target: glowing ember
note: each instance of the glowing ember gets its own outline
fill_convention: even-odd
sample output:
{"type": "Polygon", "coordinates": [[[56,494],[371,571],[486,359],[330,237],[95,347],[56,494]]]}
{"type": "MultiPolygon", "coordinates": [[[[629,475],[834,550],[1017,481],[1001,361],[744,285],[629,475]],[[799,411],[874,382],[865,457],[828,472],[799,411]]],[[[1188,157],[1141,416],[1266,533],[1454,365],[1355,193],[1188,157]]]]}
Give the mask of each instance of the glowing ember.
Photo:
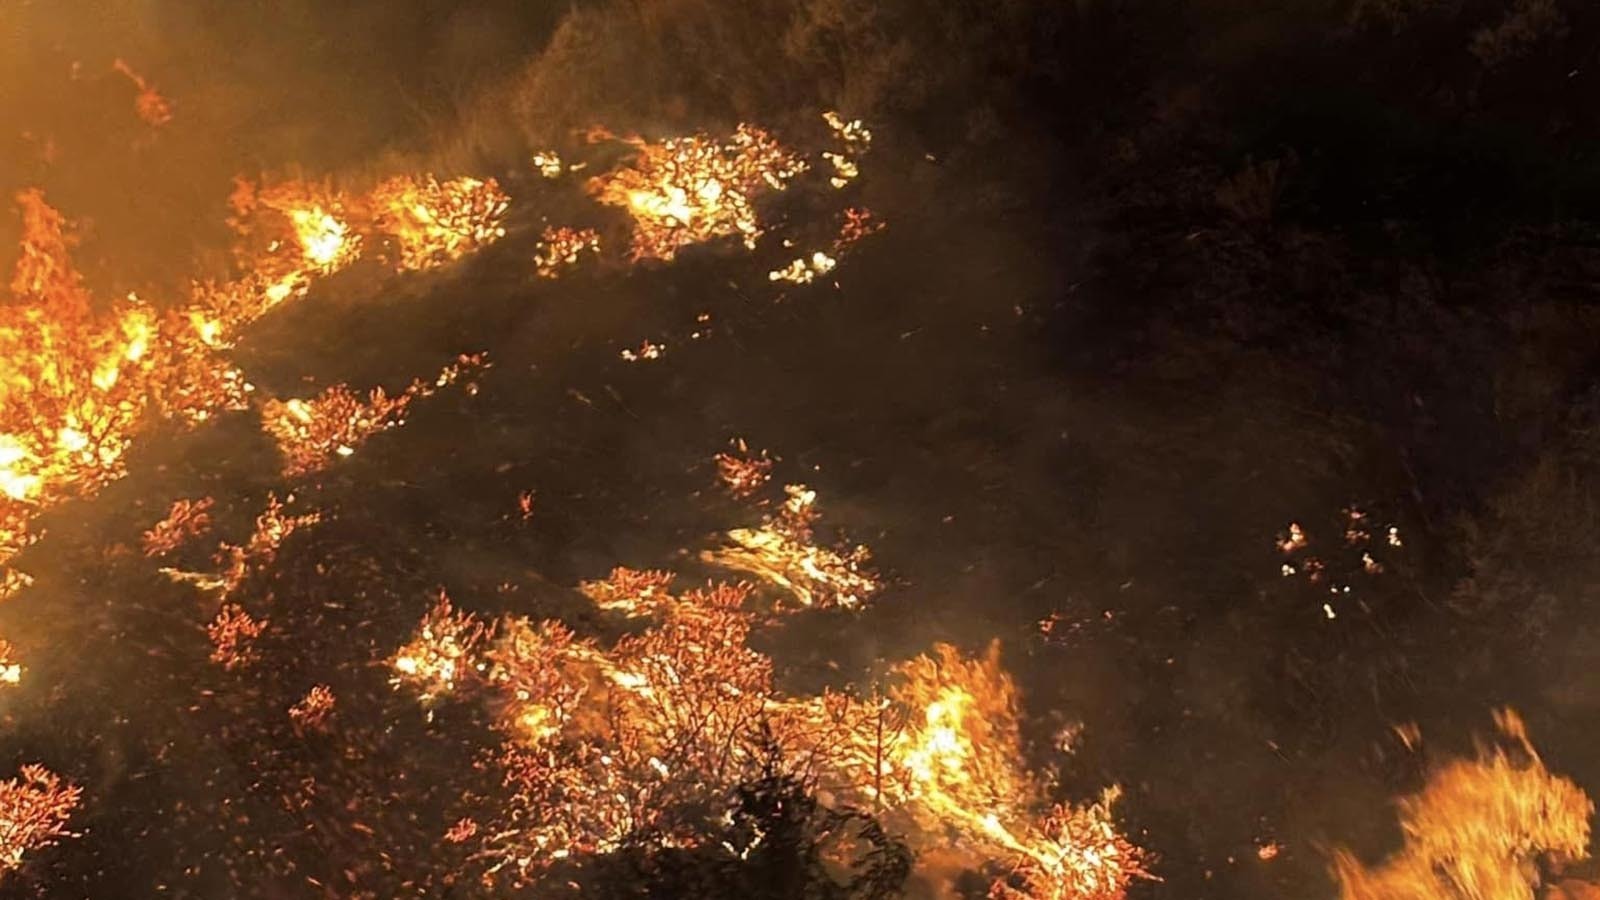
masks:
{"type": "Polygon", "coordinates": [[[823,118],[838,139],[851,148],[855,148],[858,152],[871,142],[873,138],[871,131],[865,127],[860,119],[846,120],[836,112],[831,110],[823,113],[823,118]]]}
{"type": "Polygon", "coordinates": [[[1396,536],[1399,531],[1390,525],[1384,532],[1376,530],[1368,513],[1355,507],[1342,509],[1335,526],[1342,531],[1342,546],[1333,550],[1329,558],[1301,554],[1311,543],[1311,533],[1298,522],[1290,523],[1287,533],[1280,533],[1275,542],[1278,550],[1289,558],[1279,564],[1279,574],[1285,578],[1303,577],[1306,585],[1317,587],[1317,601],[1326,620],[1335,620],[1339,614],[1333,603],[1353,593],[1353,584],[1359,583],[1362,577],[1373,578],[1383,575],[1388,569],[1383,556],[1394,557],[1399,545],[1391,541],[1384,548],[1377,539],[1377,535],[1396,536]]]}
{"type": "Polygon", "coordinates": [[[9,641],[0,639],[0,684],[15,685],[21,683],[22,667],[16,660],[15,650],[9,641]]]}
{"type": "Polygon", "coordinates": [[[823,114],[823,118],[843,148],[841,152],[825,151],[822,155],[831,165],[833,173],[829,179],[831,186],[842,190],[859,176],[860,170],[855,158],[869,149],[873,134],[858,120],[845,120],[835,112],[829,111],[823,114]]]}
{"type": "Polygon", "coordinates": [[[9,599],[30,585],[33,581],[32,577],[16,569],[0,568],[0,602],[9,599]]]}
{"type": "Polygon", "coordinates": [[[863,208],[850,207],[844,210],[843,219],[835,245],[835,254],[842,254],[864,238],[881,231],[886,227],[883,221],[875,216],[871,211],[863,208]]]}
{"type": "Polygon", "coordinates": [[[1278,540],[1278,549],[1284,553],[1291,553],[1305,548],[1309,544],[1304,531],[1298,522],[1291,522],[1288,527],[1287,536],[1280,536],[1278,540]]]}
{"type": "Polygon", "coordinates": [[[266,622],[254,619],[240,605],[230,602],[223,604],[216,617],[207,627],[207,634],[214,646],[209,659],[230,671],[247,666],[256,660],[257,654],[251,643],[265,631],[266,622]]]}
{"type": "Polygon", "coordinates": [[[763,192],[784,190],[788,181],[805,170],[807,164],[759,128],[742,124],[725,143],[700,135],[651,143],[632,141],[639,153],[631,166],[589,181],[589,190],[600,202],[626,209],[635,224],[632,258],[671,260],[684,246],[727,237],[738,237],[751,248],[763,230],[755,205],[763,192]]]}
{"type": "Polygon", "coordinates": [[[771,281],[785,281],[797,284],[809,284],[817,277],[833,270],[837,264],[837,260],[818,250],[808,258],[798,258],[790,262],[786,267],[769,272],[768,276],[771,281]]]}
{"type": "Polygon", "coordinates": [[[542,277],[549,278],[557,277],[563,269],[576,265],[585,254],[597,255],[600,248],[598,232],[591,228],[552,227],[543,230],[534,258],[537,273],[542,277]]]}
{"type": "Polygon", "coordinates": [[[1503,746],[1482,750],[1476,760],[1455,760],[1432,774],[1421,792],[1398,801],[1403,847],[1382,864],[1370,869],[1345,850],[1335,853],[1334,866],[1344,900],[1533,900],[1538,883],[1536,860],[1544,853],[1568,863],[1586,857],[1594,803],[1575,783],[1549,773],[1536,752],[1518,715],[1508,710],[1495,715],[1503,746]]]}
{"type": "Polygon", "coordinates": [[[81,801],[81,788],[63,782],[60,777],[40,765],[22,765],[18,777],[0,782],[0,875],[14,871],[22,865],[27,855],[55,844],[63,837],[74,836],[65,830],[66,824],[81,801]]]}
{"type": "Polygon", "coordinates": [[[447,842],[459,844],[470,840],[478,834],[478,824],[471,818],[463,817],[453,824],[443,837],[447,842]]]}
{"type": "Polygon", "coordinates": [[[625,349],[619,352],[619,357],[628,362],[650,361],[661,358],[665,350],[665,344],[658,344],[647,339],[642,341],[637,350],[625,349]]]}
{"type": "Polygon", "coordinates": [[[841,153],[824,152],[823,156],[832,164],[835,174],[829,179],[834,188],[842,188],[859,176],[859,169],[856,163],[841,153]]]}
{"type": "Polygon", "coordinates": [[[162,126],[170,122],[173,116],[169,103],[150,83],[121,59],[116,59],[113,64],[113,68],[133,82],[139,92],[135,101],[135,109],[138,115],[145,123],[154,127],[162,126]]]}
{"type": "Polygon", "coordinates": [[[535,169],[543,178],[552,179],[560,177],[563,172],[563,163],[559,155],[553,151],[547,150],[534,153],[532,157],[532,163],[535,169]]]}
{"type": "Polygon", "coordinates": [[[210,530],[212,523],[210,511],[214,504],[214,498],[207,497],[197,500],[180,499],[174,502],[167,515],[143,534],[142,546],[145,557],[153,557],[169,554],[189,540],[210,530]]]}
{"type": "Polygon", "coordinates": [[[288,714],[297,733],[302,734],[326,730],[328,717],[332,714],[336,701],[335,695],[329,686],[320,684],[312,687],[302,699],[289,709],[288,714]]]}
{"type": "Polygon", "coordinates": [[[461,177],[441,182],[431,176],[417,178],[402,176],[383,182],[371,194],[369,200],[376,227],[394,240],[398,251],[397,268],[409,271],[425,270],[445,265],[504,236],[502,221],[510,200],[494,180],[461,177]]]}

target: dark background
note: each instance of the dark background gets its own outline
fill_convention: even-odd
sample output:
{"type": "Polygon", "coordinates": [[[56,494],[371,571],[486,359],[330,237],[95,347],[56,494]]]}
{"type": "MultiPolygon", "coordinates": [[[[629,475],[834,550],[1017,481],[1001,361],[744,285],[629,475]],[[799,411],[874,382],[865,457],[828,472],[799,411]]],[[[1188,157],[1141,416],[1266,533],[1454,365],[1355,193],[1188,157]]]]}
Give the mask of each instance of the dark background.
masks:
{"type": "MultiPolygon", "coordinates": [[[[299,394],[335,381],[396,387],[469,349],[496,360],[477,397],[442,396],[320,481],[313,494],[336,518],[291,545],[268,580],[282,636],[268,673],[243,681],[208,669],[202,615],[187,592],[105,548],[134,541],[175,496],[214,493],[237,531],[273,481],[270,452],[246,420],[142,445],[129,478],[92,503],[62,510],[27,563],[41,583],[0,611],[0,627],[36,665],[7,710],[8,751],[84,781],[83,833],[0,887],[18,896],[305,896],[310,875],[344,896],[449,893],[438,874],[459,863],[436,840],[476,726],[429,730],[371,665],[404,639],[439,584],[474,610],[561,611],[571,585],[621,564],[665,567],[749,515],[715,495],[709,457],[736,436],[781,455],[777,477],[815,486],[829,521],[872,546],[893,587],[857,621],[819,614],[766,637],[792,685],[859,680],[942,639],[976,648],[996,636],[1023,689],[1031,751],[1076,798],[1121,782],[1127,831],[1160,856],[1147,898],[1333,896],[1327,852],[1342,844],[1373,860],[1399,841],[1388,800],[1418,786],[1430,760],[1468,751],[1498,705],[1520,708],[1552,769],[1600,788],[1590,737],[1597,708],[1595,598],[1600,232],[1595,223],[1598,17],[1588,4],[1550,0],[1369,0],[1295,3],[780,0],[581,3],[214,2],[7,3],[0,23],[0,189],[36,184],[84,229],[81,261],[99,290],[161,294],[221,258],[223,202],[234,173],[330,175],[352,185],[398,168],[502,175],[518,201],[509,238],[447,273],[385,281],[353,271],[263,321],[238,352],[256,383],[299,394]],[[539,226],[585,214],[578,198],[527,180],[525,155],[593,123],[658,136],[752,120],[803,135],[824,107],[866,117],[880,136],[856,198],[889,222],[825,284],[774,299],[763,274],[783,251],[689,254],[673,267],[531,281],[526,260],[539,226]],[[1274,539],[1294,519],[1348,573],[1340,510],[1353,504],[1400,528],[1407,545],[1325,614],[1326,588],[1279,575],[1274,539]],[[371,720],[344,725],[361,758],[328,757],[261,722],[319,680],[368,701],[371,720]],[[131,116],[132,86],[108,69],[119,54],[173,99],[176,121],[153,135],[131,116]],[[288,813],[271,802],[274,780],[309,767],[330,787],[310,812],[288,813]],[[663,361],[629,366],[616,353],[646,337],[669,343],[663,361]],[[1053,611],[1084,625],[1063,642],[1043,642],[1033,624],[1053,611]],[[1064,762],[1049,750],[1052,733],[1082,722],[1082,749],[1064,762]],[[539,492],[534,525],[509,524],[517,491],[539,492]],[[1406,753],[1390,726],[1419,722],[1426,751],[1406,753]],[[712,314],[712,336],[688,340],[697,314],[712,314]]],[[[781,233],[821,234],[800,204],[781,233]]]]}

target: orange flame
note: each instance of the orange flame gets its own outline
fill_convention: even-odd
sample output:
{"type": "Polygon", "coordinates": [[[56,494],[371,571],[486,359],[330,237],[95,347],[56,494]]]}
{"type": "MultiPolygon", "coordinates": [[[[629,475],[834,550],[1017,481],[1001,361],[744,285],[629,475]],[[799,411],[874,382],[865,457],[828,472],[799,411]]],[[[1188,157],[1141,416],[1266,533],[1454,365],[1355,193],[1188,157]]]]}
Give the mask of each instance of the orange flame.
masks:
{"type": "Polygon", "coordinates": [[[761,129],[742,124],[728,140],[720,143],[703,135],[670,139],[657,144],[631,139],[638,152],[633,165],[589,181],[589,190],[601,203],[622,207],[634,222],[633,259],[671,259],[685,246],[725,237],[738,237],[751,248],[764,229],[754,206],[763,192],[784,190],[788,181],[807,169],[806,163],[761,129]]]}
{"type": "Polygon", "coordinates": [[[1594,803],[1575,783],[1550,773],[1532,746],[1521,719],[1511,709],[1496,713],[1496,726],[1505,745],[1480,751],[1477,759],[1453,761],[1432,774],[1422,791],[1397,803],[1404,846],[1381,865],[1369,868],[1347,851],[1336,851],[1333,869],[1341,885],[1341,900],[1533,900],[1539,879],[1536,863],[1540,854],[1549,854],[1561,861],[1580,861],[1587,853],[1594,803]]]}

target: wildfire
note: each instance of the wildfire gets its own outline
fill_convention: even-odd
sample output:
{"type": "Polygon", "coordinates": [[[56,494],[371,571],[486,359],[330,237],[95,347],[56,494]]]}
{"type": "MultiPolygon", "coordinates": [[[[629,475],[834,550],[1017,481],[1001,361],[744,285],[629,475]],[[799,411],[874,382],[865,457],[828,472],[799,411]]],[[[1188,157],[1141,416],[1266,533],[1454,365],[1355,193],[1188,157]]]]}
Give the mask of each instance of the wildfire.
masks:
{"type": "Polygon", "coordinates": [[[1502,746],[1481,750],[1477,759],[1453,761],[1432,774],[1421,792],[1398,801],[1400,825],[1405,838],[1403,848],[1377,867],[1368,868],[1347,851],[1337,851],[1333,861],[1343,900],[1533,900],[1540,880],[1537,864],[1545,854],[1564,864],[1586,857],[1594,803],[1575,783],[1550,773],[1532,746],[1522,722],[1515,713],[1507,709],[1495,715],[1502,746]]]}
{"type": "Polygon", "coordinates": [[[385,181],[372,192],[368,200],[376,227],[394,240],[398,251],[397,268],[409,271],[425,270],[445,265],[504,236],[502,221],[510,201],[495,180],[461,177],[441,182],[432,176],[416,177],[402,176],[385,181]]]}
{"type": "Polygon", "coordinates": [[[752,249],[764,229],[755,206],[764,192],[784,190],[788,182],[807,168],[807,164],[760,128],[741,124],[732,136],[722,143],[704,135],[669,139],[655,144],[632,139],[638,154],[632,165],[589,181],[589,191],[599,202],[625,209],[634,222],[632,258],[671,260],[684,246],[727,237],[737,237],[752,249]]]}
{"type": "Polygon", "coordinates": [[[144,555],[150,557],[166,555],[176,550],[185,542],[210,530],[212,523],[210,512],[215,500],[209,496],[197,500],[179,499],[173,503],[167,515],[143,534],[142,543],[144,555]]]}
{"type": "Polygon", "coordinates": [[[726,534],[730,543],[720,548],[702,552],[701,559],[717,566],[755,576],[789,594],[802,606],[854,608],[862,604],[881,588],[870,570],[871,556],[869,548],[858,545],[841,552],[802,541],[771,525],[761,527],[733,529],[726,534]]]}
{"type": "Polygon", "coordinates": [[[330,275],[353,263],[361,254],[361,236],[354,234],[349,220],[351,203],[344,193],[326,185],[315,185],[292,179],[258,187],[241,178],[229,200],[234,214],[231,221],[241,242],[237,252],[248,276],[233,289],[243,290],[246,296],[226,305],[243,308],[241,318],[247,322],[283,301],[306,294],[314,277],[330,275]]]}
{"type": "Polygon", "coordinates": [[[64,782],[60,777],[41,766],[32,764],[22,766],[17,777],[0,782],[0,876],[20,868],[27,855],[55,844],[62,838],[72,836],[66,829],[66,824],[81,801],[81,788],[64,782]]]}
{"type": "Polygon", "coordinates": [[[20,684],[23,667],[16,660],[14,646],[8,641],[0,638],[0,683],[11,685],[20,684]]]}
{"type": "Polygon", "coordinates": [[[394,685],[407,684],[417,689],[424,702],[450,692],[474,663],[472,655],[486,634],[484,627],[473,614],[456,613],[448,597],[441,591],[436,602],[419,625],[413,640],[399,650],[390,661],[395,674],[391,681],[394,685]]]}
{"type": "Polygon", "coordinates": [[[576,265],[585,254],[599,255],[600,243],[599,234],[595,229],[550,226],[543,231],[534,257],[537,272],[541,277],[556,278],[563,269],[576,265]]]}
{"type": "Polygon", "coordinates": [[[579,587],[580,591],[601,609],[622,611],[630,615],[648,615],[657,612],[659,605],[670,600],[669,588],[675,579],[673,573],[663,570],[635,570],[623,567],[615,567],[606,580],[586,582],[579,587]]]}
{"type": "Polygon", "coordinates": [[[512,797],[491,822],[451,830],[457,841],[479,840],[490,870],[533,881],[553,863],[576,854],[605,853],[639,839],[660,846],[692,846],[737,785],[756,775],[774,742],[793,774],[813,781],[838,803],[876,810],[917,835],[920,846],[969,853],[973,864],[1003,862],[1010,874],[995,885],[996,896],[1065,900],[1113,900],[1144,870],[1144,855],[1117,832],[1112,817],[1115,788],[1089,807],[1051,807],[1042,801],[1044,785],[1021,769],[1016,688],[999,664],[998,649],[973,659],[944,644],[896,669],[892,691],[862,699],[835,691],[816,696],[784,696],[775,688],[771,659],[747,646],[752,624],[748,586],[716,584],[674,596],[668,572],[616,569],[606,581],[582,585],[598,606],[648,618],[645,627],[608,645],[576,636],[561,624],[506,617],[486,626],[441,598],[394,660],[397,678],[420,687],[423,699],[478,697],[488,706],[507,742],[499,761],[512,797]]]}
{"type": "Polygon", "coordinates": [[[752,455],[741,439],[735,445],[737,453],[719,452],[714,458],[720,478],[732,496],[738,499],[748,498],[758,493],[771,479],[773,463],[764,450],[759,456],[752,455]]]}
{"type": "Polygon", "coordinates": [[[348,456],[372,435],[403,423],[402,416],[413,398],[409,391],[390,398],[381,387],[372,389],[364,399],[343,384],[330,387],[316,398],[267,401],[262,410],[262,428],[274,438],[284,459],[283,470],[286,475],[297,476],[318,471],[336,457],[348,456]]]}
{"type": "Polygon", "coordinates": [[[802,257],[791,261],[786,267],[774,270],[768,273],[769,281],[785,281],[796,284],[809,284],[819,276],[832,271],[837,264],[836,259],[821,251],[816,251],[808,258],[802,257]]]}
{"type": "MultiPolygon", "coordinates": [[[[639,844],[691,847],[729,811],[729,798],[779,751],[787,771],[826,788],[827,803],[872,810],[915,832],[919,847],[958,850],[979,868],[1005,867],[993,895],[1058,900],[1115,900],[1144,869],[1144,856],[1115,829],[1115,787],[1087,807],[1048,806],[1048,786],[1021,766],[1017,689],[1000,664],[998,648],[974,658],[944,644],[895,668],[888,691],[790,696],[776,688],[773,660],[751,646],[753,585],[718,583],[676,593],[672,572],[615,569],[607,580],[580,586],[598,609],[628,615],[628,633],[609,641],[579,636],[561,623],[506,616],[489,622],[455,608],[443,591],[389,662],[393,686],[412,690],[428,705],[449,700],[482,702],[504,743],[494,759],[512,796],[485,827],[464,817],[446,832],[449,842],[474,843],[490,871],[535,877],[555,860],[639,844]]],[[[290,180],[260,186],[242,180],[232,198],[238,269],[229,280],[197,284],[186,302],[156,308],[135,297],[96,306],[71,262],[72,233],[37,190],[18,195],[26,237],[9,290],[15,302],[0,305],[0,534],[0,597],[28,581],[5,564],[38,536],[31,524],[40,512],[118,478],[131,440],[153,419],[193,422],[249,405],[253,389],[222,355],[247,324],[370,253],[406,272],[439,268],[503,237],[509,198],[491,178],[391,177],[366,194],[290,180]]],[[[688,245],[735,237],[752,249],[765,230],[760,205],[809,166],[759,127],[742,125],[724,141],[700,134],[653,143],[634,139],[631,163],[587,184],[597,201],[623,209],[633,219],[632,258],[669,260],[688,245]]],[[[701,560],[723,570],[748,574],[806,607],[858,609],[881,589],[865,546],[819,546],[815,491],[792,483],[758,527],[735,529],[701,560]]],[[[311,398],[271,398],[255,404],[291,478],[314,474],[384,430],[403,425],[411,404],[484,365],[481,357],[462,357],[430,381],[418,380],[397,394],[335,385],[311,398]]],[[[220,543],[211,572],[162,571],[217,593],[217,614],[206,626],[213,662],[232,672],[254,663],[267,625],[234,599],[241,584],[274,560],[288,536],[321,520],[271,495],[244,543],[220,543]]],[[[20,778],[0,784],[0,873],[62,836],[80,791],[39,766],[24,766],[20,778]]],[[[146,556],[165,556],[211,528],[212,500],[179,500],[142,537],[146,556]]],[[[833,270],[843,249],[882,226],[863,210],[848,210],[834,248],[801,256],[769,277],[804,285],[833,270]]],[[[773,462],[743,446],[715,458],[719,474],[733,497],[752,500],[770,484],[773,462]]],[[[836,189],[853,182],[871,135],[861,123],[826,114],[839,149],[823,153],[836,189]]],[[[549,228],[534,259],[546,278],[600,249],[593,229],[549,228]]],[[[297,734],[325,731],[338,701],[329,685],[317,684],[286,710],[297,734]]],[[[139,87],[138,114],[153,126],[171,120],[170,106],[120,59],[115,67],[139,87]]],[[[550,152],[533,158],[545,178],[576,170],[550,152]]],[[[0,682],[17,684],[22,670],[0,640],[0,682]]],[[[620,355],[630,361],[660,358],[665,345],[646,341],[620,355]]],[[[533,515],[533,493],[517,498],[523,522],[533,515]]]]}
{"type": "Polygon", "coordinates": [[[212,559],[219,568],[213,572],[193,572],[170,568],[161,569],[162,573],[177,581],[192,583],[205,590],[216,591],[225,599],[236,591],[249,574],[271,564],[283,542],[297,530],[321,522],[321,514],[314,511],[297,515],[285,514],[286,504],[295,501],[293,494],[281,501],[275,495],[269,494],[266,507],[255,519],[253,531],[243,545],[222,541],[212,559]]]}
{"type": "Polygon", "coordinates": [[[253,618],[238,604],[229,602],[223,604],[214,620],[207,627],[207,634],[214,646],[209,659],[229,671],[244,667],[254,662],[258,655],[251,643],[264,632],[267,623],[253,618]]]}
{"type": "Polygon", "coordinates": [[[533,153],[532,163],[535,170],[544,178],[551,179],[560,177],[564,170],[563,162],[558,154],[550,149],[533,153]]]}
{"type": "Polygon", "coordinates": [[[461,357],[431,381],[417,380],[399,394],[391,396],[380,387],[373,388],[364,399],[344,384],[334,385],[312,399],[270,400],[262,407],[262,428],[276,440],[284,461],[284,474],[294,476],[306,475],[320,470],[336,459],[352,455],[358,447],[375,434],[404,424],[404,416],[413,401],[454,383],[465,373],[481,369],[486,365],[482,355],[461,357]]]}
{"type": "Polygon", "coordinates": [[[244,407],[251,386],[197,332],[187,311],[160,313],[133,295],[97,310],[70,259],[73,238],[62,215],[48,205],[38,190],[18,194],[23,221],[22,252],[10,284],[13,302],[0,305],[0,357],[8,363],[0,375],[0,567],[38,536],[29,528],[33,517],[70,498],[89,495],[123,474],[123,458],[135,435],[152,420],[201,421],[216,411],[244,407]]]}
{"type": "Polygon", "coordinates": [[[332,713],[337,699],[328,685],[319,684],[314,686],[297,702],[289,709],[288,714],[297,733],[302,734],[326,730],[328,719],[332,713]]]}

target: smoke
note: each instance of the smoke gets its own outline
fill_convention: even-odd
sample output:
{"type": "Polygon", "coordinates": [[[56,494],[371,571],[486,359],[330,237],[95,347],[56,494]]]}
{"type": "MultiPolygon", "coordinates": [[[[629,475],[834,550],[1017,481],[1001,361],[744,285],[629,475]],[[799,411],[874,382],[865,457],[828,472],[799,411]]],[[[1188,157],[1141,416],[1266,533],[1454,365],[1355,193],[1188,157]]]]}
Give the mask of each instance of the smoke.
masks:
{"type": "MultiPolygon", "coordinates": [[[[84,230],[84,266],[97,287],[120,291],[175,280],[193,271],[196,253],[220,246],[224,204],[233,176],[292,171],[318,176],[362,171],[380,158],[419,151],[446,130],[466,98],[478,95],[488,74],[510,68],[545,38],[561,8],[490,0],[462,4],[362,2],[332,5],[301,0],[274,3],[167,0],[110,0],[106,2],[24,3],[0,6],[0,120],[19,124],[0,138],[0,193],[8,196],[27,186],[38,186],[84,230]],[[135,112],[136,84],[113,67],[121,59],[170,103],[174,118],[164,126],[147,123],[135,112]]],[[[13,217],[4,217],[0,241],[15,237],[13,217]]]]}

